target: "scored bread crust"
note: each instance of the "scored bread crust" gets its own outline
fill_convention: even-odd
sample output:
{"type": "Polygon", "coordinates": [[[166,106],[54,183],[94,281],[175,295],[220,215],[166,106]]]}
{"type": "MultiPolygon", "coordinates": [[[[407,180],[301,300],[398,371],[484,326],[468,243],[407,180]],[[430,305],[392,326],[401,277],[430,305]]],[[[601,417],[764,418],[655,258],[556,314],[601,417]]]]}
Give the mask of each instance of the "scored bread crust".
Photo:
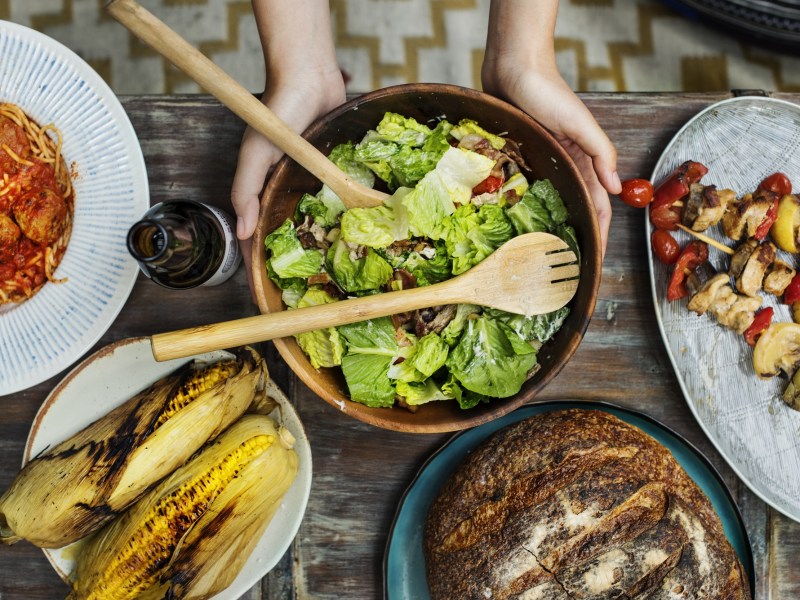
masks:
{"type": "Polygon", "coordinates": [[[544,413],[501,429],[472,452],[440,490],[426,517],[423,542],[431,599],[582,599],[621,598],[742,600],[751,597],[743,569],[710,502],[666,448],[644,432],[603,411],[572,409],[544,413]]]}

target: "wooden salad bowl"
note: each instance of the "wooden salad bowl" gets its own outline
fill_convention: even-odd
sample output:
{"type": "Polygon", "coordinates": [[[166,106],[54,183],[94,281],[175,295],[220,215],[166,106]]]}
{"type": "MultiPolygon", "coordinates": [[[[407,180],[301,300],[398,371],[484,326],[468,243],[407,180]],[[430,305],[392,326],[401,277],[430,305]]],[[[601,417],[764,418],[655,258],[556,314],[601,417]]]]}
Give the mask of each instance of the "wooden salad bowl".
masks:
{"type": "MultiPolygon", "coordinates": [[[[587,187],[572,160],[551,134],[523,111],[490,95],[471,89],[441,84],[407,84],[385,88],[354,98],[313,123],[303,136],[326,155],[335,145],[348,141],[358,142],[369,129],[374,128],[388,110],[430,125],[443,116],[453,123],[465,118],[473,119],[491,133],[505,133],[519,144],[521,153],[532,171],[529,180],[548,178],[559,192],[569,212],[569,222],[576,230],[581,252],[581,274],[578,289],[570,304],[570,313],[560,331],[539,352],[539,369],[514,396],[488,402],[464,411],[455,401],[436,401],[421,406],[413,413],[402,407],[372,408],[350,400],[340,369],[314,369],[293,337],[273,340],[280,354],[294,372],[315,394],[345,414],[378,427],[405,432],[430,433],[461,430],[482,424],[504,415],[534,398],[561,370],[578,348],[594,310],[601,276],[601,244],[597,219],[587,187]]],[[[254,236],[252,263],[255,294],[261,313],[284,311],[280,290],[269,279],[266,273],[265,237],[293,215],[297,203],[304,193],[316,194],[322,185],[316,178],[291,159],[285,157],[277,165],[263,194],[258,224],[254,236]]]]}

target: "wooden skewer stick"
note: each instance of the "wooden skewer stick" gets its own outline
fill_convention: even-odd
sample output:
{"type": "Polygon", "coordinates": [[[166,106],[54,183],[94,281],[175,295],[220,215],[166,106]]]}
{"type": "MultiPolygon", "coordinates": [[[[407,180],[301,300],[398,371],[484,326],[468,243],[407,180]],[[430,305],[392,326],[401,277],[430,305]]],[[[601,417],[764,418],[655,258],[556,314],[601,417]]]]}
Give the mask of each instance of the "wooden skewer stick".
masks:
{"type": "Polygon", "coordinates": [[[681,224],[677,224],[677,227],[703,241],[709,245],[714,247],[729,255],[735,255],[735,250],[699,232],[697,232],[681,224]]]}

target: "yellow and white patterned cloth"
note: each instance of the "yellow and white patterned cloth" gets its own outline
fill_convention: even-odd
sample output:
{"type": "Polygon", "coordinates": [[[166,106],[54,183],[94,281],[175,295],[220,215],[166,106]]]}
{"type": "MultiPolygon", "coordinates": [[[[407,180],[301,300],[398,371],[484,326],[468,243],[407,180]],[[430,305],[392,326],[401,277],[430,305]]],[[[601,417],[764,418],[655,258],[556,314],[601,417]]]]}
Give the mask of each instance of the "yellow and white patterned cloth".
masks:
{"type": "MultiPolygon", "coordinates": [[[[577,91],[724,91],[734,89],[759,89],[788,92],[800,92],[800,56],[762,48],[683,17],[658,0],[560,0],[556,34],[557,63],[568,83],[577,91]]],[[[392,84],[419,81],[451,83],[480,88],[479,72],[484,50],[489,0],[330,0],[339,64],[348,77],[348,92],[359,93],[392,84]]],[[[0,0],[0,18],[29,26],[59,40],[89,62],[119,94],[198,92],[198,86],[129,34],[103,11],[104,0],[0,0]]],[[[263,89],[264,79],[262,54],[249,0],[139,0],[147,7],[254,93],[263,89]]]]}

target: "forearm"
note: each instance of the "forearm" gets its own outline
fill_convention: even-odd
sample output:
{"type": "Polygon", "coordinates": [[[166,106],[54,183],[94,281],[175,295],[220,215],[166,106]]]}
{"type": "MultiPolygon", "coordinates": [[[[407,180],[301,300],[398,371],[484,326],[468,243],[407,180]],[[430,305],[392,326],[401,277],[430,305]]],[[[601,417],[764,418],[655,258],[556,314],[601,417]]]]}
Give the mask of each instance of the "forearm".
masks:
{"type": "Polygon", "coordinates": [[[252,0],[253,9],[264,54],[266,70],[272,85],[281,84],[274,79],[292,79],[303,73],[325,73],[338,70],[332,33],[329,4],[326,0],[252,0]]]}
{"type": "Polygon", "coordinates": [[[486,61],[499,65],[514,63],[518,66],[534,68],[555,68],[554,34],[558,8],[558,0],[491,0],[486,49],[486,61]]]}

